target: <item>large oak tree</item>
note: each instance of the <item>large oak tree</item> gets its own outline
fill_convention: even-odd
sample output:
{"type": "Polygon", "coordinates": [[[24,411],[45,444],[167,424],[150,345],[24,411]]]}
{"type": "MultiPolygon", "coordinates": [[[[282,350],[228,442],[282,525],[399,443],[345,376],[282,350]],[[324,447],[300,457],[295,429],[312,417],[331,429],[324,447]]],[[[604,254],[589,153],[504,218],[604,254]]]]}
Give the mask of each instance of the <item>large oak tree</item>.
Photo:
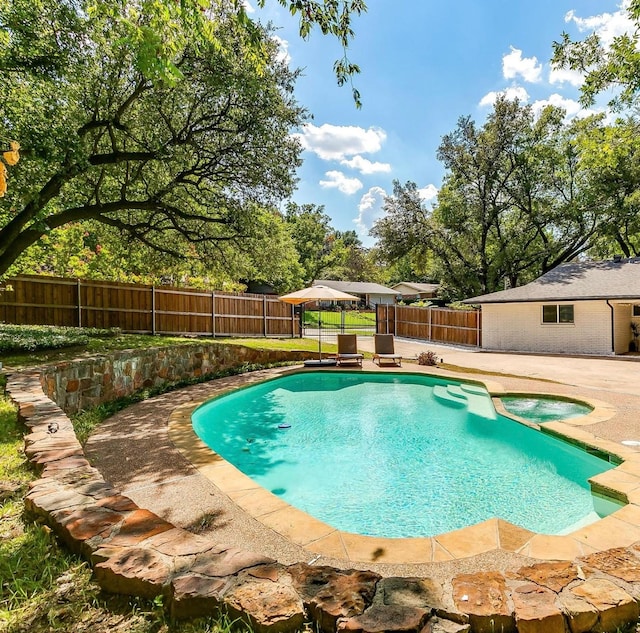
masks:
{"type": "Polygon", "coordinates": [[[481,127],[468,117],[461,118],[455,130],[443,137],[437,154],[447,171],[436,204],[429,210],[423,204],[414,183],[394,184],[394,193],[385,202],[386,215],[374,227],[373,232],[388,260],[395,261],[407,256],[430,261],[429,276],[439,279],[451,297],[457,299],[519,285],[588,250],[608,216],[604,211],[592,176],[584,164],[578,139],[597,123],[590,121],[568,125],[563,122],[563,111],[549,107],[536,118],[531,108],[502,98],[496,102],[494,110],[481,127]]]}
{"type": "MultiPolygon", "coordinates": [[[[54,228],[89,219],[114,228],[125,238],[165,253],[183,256],[185,243],[195,244],[201,255],[215,257],[219,244],[255,235],[264,223],[256,211],[276,204],[291,193],[301,150],[289,132],[304,120],[304,113],[292,97],[294,74],[277,60],[277,48],[267,33],[255,27],[251,35],[262,39],[258,47],[223,1],[212,5],[207,15],[212,37],[193,46],[185,39],[172,54],[176,82],[150,76],[139,68],[138,49],[130,45],[130,30],[123,20],[79,0],[9,0],[0,7],[0,29],[6,40],[0,51],[1,138],[20,140],[22,160],[10,169],[8,195],[0,201],[0,276],[22,252],[54,228]]],[[[135,12],[135,3],[122,3],[128,10],[127,16],[145,26],[145,15],[135,12]]]]}

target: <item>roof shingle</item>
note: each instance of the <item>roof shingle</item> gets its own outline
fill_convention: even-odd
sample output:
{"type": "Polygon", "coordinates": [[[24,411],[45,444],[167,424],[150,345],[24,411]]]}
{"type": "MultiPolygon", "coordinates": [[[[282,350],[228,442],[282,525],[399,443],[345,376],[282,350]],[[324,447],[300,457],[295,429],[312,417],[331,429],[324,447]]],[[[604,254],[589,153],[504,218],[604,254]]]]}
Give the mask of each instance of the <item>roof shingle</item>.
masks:
{"type": "Polygon", "coordinates": [[[556,301],[602,299],[629,299],[640,300],[640,258],[562,264],[530,283],[519,287],[466,299],[465,303],[477,304],[545,301],[558,300],[556,301]]]}

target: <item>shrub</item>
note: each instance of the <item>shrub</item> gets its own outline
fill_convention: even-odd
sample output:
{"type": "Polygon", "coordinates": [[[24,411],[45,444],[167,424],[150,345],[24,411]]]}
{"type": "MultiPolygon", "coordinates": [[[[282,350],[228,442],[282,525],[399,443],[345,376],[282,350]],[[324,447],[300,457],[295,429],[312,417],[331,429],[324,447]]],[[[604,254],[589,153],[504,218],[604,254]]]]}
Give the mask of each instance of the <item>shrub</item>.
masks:
{"type": "Polygon", "coordinates": [[[75,346],[83,346],[87,344],[90,337],[100,337],[117,336],[121,333],[119,329],[109,329],[65,327],[26,325],[18,325],[0,324],[0,353],[17,352],[34,352],[38,350],[53,349],[75,346]]]}
{"type": "Polygon", "coordinates": [[[426,351],[420,353],[417,358],[418,363],[419,365],[434,366],[438,364],[438,358],[436,354],[432,351],[426,351]]]}
{"type": "Polygon", "coordinates": [[[460,301],[455,301],[448,304],[447,305],[448,308],[458,310],[473,311],[477,309],[476,306],[471,305],[464,303],[460,301]]]}

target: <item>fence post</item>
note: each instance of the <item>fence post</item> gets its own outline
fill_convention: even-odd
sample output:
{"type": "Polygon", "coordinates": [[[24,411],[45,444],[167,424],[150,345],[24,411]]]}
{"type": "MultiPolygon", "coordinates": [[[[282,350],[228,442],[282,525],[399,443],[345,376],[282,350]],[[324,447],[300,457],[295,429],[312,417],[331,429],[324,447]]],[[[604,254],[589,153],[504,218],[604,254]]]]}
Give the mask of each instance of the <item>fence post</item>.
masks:
{"type": "Polygon", "coordinates": [[[293,304],[290,304],[291,322],[291,338],[295,338],[295,308],[293,304]]]}
{"type": "Polygon", "coordinates": [[[77,278],[77,295],[78,317],[78,327],[82,327],[82,316],[81,312],[82,308],[81,301],[81,280],[77,278]]]}
{"type": "Polygon", "coordinates": [[[385,333],[388,334],[389,332],[389,305],[385,303],[385,333]]]}
{"type": "Polygon", "coordinates": [[[152,285],[151,292],[152,290],[151,313],[151,327],[152,335],[156,335],[156,298],[155,285],[152,285]]]}
{"type": "Polygon", "coordinates": [[[477,347],[480,347],[480,343],[481,321],[481,310],[476,311],[476,343],[477,347]]]}
{"type": "Polygon", "coordinates": [[[428,340],[431,341],[432,339],[432,308],[428,307],[429,312],[428,313],[428,340]]]}
{"type": "Polygon", "coordinates": [[[266,338],[267,336],[267,299],[266,295],[263,295],[263,337],[266,338]]]}
{"type": "Polygon", "coordinates": [[[212,294],[212,338],[215,338],[216,335],[215,322],[216,315],[215,310],[215,291],[212,291],[211,296],[212,294]]]}

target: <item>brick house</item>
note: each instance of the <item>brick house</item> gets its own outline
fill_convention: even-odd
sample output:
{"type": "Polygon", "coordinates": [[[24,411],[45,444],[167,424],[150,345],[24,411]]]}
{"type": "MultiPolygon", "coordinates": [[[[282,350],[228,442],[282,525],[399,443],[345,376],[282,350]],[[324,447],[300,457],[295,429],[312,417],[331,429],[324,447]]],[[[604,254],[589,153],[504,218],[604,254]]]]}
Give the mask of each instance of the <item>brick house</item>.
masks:
{"type": "Polygon", "coordinates": [[[571,354],[607,355],[627,353],[633,347],[640,351],[640,340],[633,337],[632,322],[640,328],[640,258],[624,259],[617,257],[612,260],[562,264],[530,283],[523,286],[467,299],[465,303],[482,306],[482,349],[571,354]]]}

